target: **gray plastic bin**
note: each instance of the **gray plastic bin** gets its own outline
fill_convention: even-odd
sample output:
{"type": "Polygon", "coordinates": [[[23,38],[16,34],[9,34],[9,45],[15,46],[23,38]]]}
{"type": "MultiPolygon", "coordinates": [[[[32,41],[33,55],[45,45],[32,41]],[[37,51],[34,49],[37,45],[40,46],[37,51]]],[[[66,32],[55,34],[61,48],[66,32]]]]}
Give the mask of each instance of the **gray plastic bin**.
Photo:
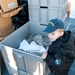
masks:
{"type": "Polygon", "coordinates": [[[27,23],[20,28],[18,29],[13,33],[5,39],[2,41],[1,41],[0,45],[0,49],[5,63],[8,70],[10,74],[11,75],[48,75],[49,71],[47,66],[45,62],[43,60],[41,56],[39,56],[29,53],[23,51],[18,49],[21,41],[31,34],[41,34],[46,36],[46,34],[42,32],[43,30],[46,26],[43,26],[37,23],[33,23],[29,22],[27,23]]]}

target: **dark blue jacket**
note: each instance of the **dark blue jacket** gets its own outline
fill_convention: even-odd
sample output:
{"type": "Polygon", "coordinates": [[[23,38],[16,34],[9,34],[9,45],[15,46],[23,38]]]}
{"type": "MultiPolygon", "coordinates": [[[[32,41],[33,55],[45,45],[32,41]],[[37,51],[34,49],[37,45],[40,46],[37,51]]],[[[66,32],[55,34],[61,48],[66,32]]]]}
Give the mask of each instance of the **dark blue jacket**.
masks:
{"type": "Polygon", "coordinates": [[[69,31],[65,31],[63,36],[59,38],[55,41],[53,42],[52,43],[49,47],[48,54],[45,60],[48,65],[50,69],[54,74],[55,75],[68,75],[68,72],[70,67],[73,62],[75,57],[75,52],[74,54],[75,50],[75,38],[73,33],[69,31]],[[57,63],[58,58],[59,60],[57,63]]]}

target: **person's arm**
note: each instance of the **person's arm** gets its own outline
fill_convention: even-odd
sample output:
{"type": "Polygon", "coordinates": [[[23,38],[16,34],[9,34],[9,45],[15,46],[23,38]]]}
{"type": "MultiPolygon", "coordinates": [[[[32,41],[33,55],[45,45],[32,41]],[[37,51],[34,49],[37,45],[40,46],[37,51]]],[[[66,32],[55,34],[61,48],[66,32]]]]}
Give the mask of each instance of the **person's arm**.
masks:
{"type": "Polygon", "coordinates": [[[45,60],[48,65],[50,65],[54,66],[55,65],[54,61],[55,61],[53,56],[48,54],[47,52],[46,52],[42,54],[42,58],[45,60]]]}
{"type": "Polygon", "coordinates": [[[67,9],[67,16],[69,17],[70,16],[71,6],[70,2],[68,2],[67,9]]]}
{"type": "Polygon", "coordinates": [[[70,59],[75,58],[75,54],[73,50],[65,49],[66,48],[61,48],[61,52],[65,57],[70,58],[70,59]]]}
{"type": "Polygon", "coordinates": [[[65,57],[65,52],[62,52],[60,49],[56,54],[52,55],[54,54],[44,53],[43,52],[42,57],[46,62],[47,64],[55,67],[55,66],[60,65],[63,63],[64,63],[66,56],[65,57]],[[58,60],[60,61],[57,61],[58,60]]]}
{"type": "Polygon", "coordinates": [[[24,4],[18,7],[18,8],[14,10],[9,13],[10,15],[10,17],[17,15],[19,12],[20,11],[21,11],[26,4],[24,4]]]}
{"type": "Polygon", "coordinates": [[[17,15],[19,12],[20,11],[24,8],[23,7],[19,7],[19,8],[13,10],[9,12],[10,17],[17,15]]]}
{"type": "Polygon", "coordinates": [[[67,11],[70,11],[71,9],[71,4],[72,3],[68,2],[67,9],[67,11]]]}
{"type": "Polygon", "coordinates": [[[22,10],[23,7],[19,7],[19,8],[9,11],[10,12],[5,12],[1,13],[1,16],[4,17],[10,17],[14,16],[18,14],[20,10],[22,10]]]}

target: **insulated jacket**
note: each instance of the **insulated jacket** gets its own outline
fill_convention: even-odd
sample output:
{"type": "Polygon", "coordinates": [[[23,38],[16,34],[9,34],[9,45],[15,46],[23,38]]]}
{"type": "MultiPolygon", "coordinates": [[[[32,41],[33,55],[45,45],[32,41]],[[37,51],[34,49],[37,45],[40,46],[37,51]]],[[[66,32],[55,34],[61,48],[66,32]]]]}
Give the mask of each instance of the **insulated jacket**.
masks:
{"type": "Polygon", "coordinates": [[[75,41],[74,34],[70,31],[65,31],[63,36],[57,39],[56,41],[52,42],[53,43],[49,46],[48,53],[48,54],[45,60],[48,65],[50,69],[54,74],[55,75],[68,75],[68,72],[70,67],[73,62],[75,57],[75,52],[74,54],[75,50],[75,41]]]}

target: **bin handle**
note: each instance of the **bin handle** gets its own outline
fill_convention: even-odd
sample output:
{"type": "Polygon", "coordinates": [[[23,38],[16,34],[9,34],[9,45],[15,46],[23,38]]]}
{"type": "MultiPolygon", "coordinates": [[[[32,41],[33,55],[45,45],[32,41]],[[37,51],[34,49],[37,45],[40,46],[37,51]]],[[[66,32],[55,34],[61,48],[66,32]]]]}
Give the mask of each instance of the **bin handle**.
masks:
{"type": "Polygon", "coordinates": [[[47,26],[47,24],[39,24],[42,26],[47,26]]]}
{"type": "Polygon", "coordinates": [[[47,9],[49,7],[45,6],[40,6],[40,8],[44,8],[47,9]]]}

